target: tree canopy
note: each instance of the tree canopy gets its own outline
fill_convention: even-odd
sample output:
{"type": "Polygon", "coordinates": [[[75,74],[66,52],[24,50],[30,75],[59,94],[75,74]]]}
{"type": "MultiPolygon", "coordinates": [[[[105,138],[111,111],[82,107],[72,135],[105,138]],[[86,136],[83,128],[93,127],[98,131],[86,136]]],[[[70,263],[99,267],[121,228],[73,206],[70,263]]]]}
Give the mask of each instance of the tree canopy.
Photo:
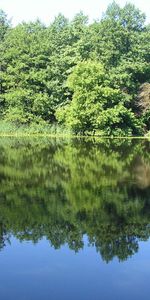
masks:
{"type": "Polygon", "coordinates": [[[0,9],[0,48],[1,52],[0,63],[0,119],[18,126],[24,125],[28,126],[33,123],[45,122],[51,125],[61,124],[76,134],[123,135],[142,135],[150,131],[149,116],[149,92],[145,92],[141,97],[141,90],[149,85],[150,81],[150,25],[145,23],[146,18],[144,14],[132,4],[128,3],[122,8],[115,2],[111,2],[101,19],[89,24],[87,16],[80,12],[70,21],[60,13],[48,27],[38,20],[34,22],[18,24],[16,27],[12,27],[5,13],[0,9]]]}

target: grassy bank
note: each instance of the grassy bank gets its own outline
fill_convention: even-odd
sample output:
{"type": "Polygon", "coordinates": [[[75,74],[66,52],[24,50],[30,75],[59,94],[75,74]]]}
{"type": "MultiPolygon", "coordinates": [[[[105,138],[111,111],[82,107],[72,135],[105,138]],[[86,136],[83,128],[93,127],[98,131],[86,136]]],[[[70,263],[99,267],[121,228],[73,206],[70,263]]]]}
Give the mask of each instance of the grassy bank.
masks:
{"type": "Polygon", "coordinates": [[[0,124],[0,136],[19,136],[38,135],[48,135],[52,136],[67,135],[72,135],[71,131],[70,131],[63,127],[56,125],[52,125],[45,123],[42,124],[32,123],[29,125],[19,125],[12,123],[4,121],[1,121],[0,124]]]}
{"type": "Polygon", "coordinates": [[[91,132],[85,132],[84,134],[80,132],[76,134],[73,131],[69,130],[63,126],[57,125],[52,125],[48,124],[45,122],[42,124],[32,123],[29,125],[19,125],[9,122],[7,122],[3,120],[4,121],[0,121],[0,135],[1,137],[10,136],[39,136],[64,137],[62,136],[71,137],[85,137],[114,138],[124,138],[140,138],[138,139],[145,138],[150,138],[150,132],[143,136],[114,136],[106,136],[102,134],[95,134],[91,132]]]}

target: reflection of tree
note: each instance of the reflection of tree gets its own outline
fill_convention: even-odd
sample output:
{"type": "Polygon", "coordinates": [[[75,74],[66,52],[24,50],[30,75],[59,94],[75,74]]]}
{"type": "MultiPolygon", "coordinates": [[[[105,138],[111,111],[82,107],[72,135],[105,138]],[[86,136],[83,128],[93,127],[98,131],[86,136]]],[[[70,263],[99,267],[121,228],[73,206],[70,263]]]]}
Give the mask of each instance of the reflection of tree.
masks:
{"type": "Polygon", "coordinates": [[[9,233],[5,230],[3,222],[0,222],[0,250],[3,249],[6,244],[6,243],[10,243],[10,237],[9,233]]]}
{"type": "Polygon", "coordinates": [[[119,226],[121,227],[115,227],[114,225],[110,226],[105,225],[104,227],[102,224],[102,227],[97,234],[93,237],[91,237],[90,242],[95,245],[98,252],[100,252],[104,260],[108,262],[113,259],[113,257],[117,256],[120,261],[124,260],[131,256],[138,251],[138,244],[139,240],[146,240],[149,238],[150,234],[150,228],[145,224],[139,225],[141,224],[131,224],[125,225],[123,224],[119,226]]]}
{"type": "Polygon", "coordinates": [[[116,143],[110,140],[97,142],[96,140],[91,141],[71,140],[73,141],[58,140],[52,140],[48,142],[35,140],[31,141],[29,140],[21,141],[15,140],[1,140],[0,147],[1,154],[0,163],[0,248],[4,246],[10,233],[12,233],[20,240],[31,240],[35,243],[44,236],[45,236],[55,248],[59,248],[63,244],[67,243],[71,249],[77,251],[83,247],[83,235],[87,234],[89,239],[89,243],[94,245],[105,261],[110,261],[116,255],[119,260],[123,260],[137,252],[139,240],[147,240],[150,235],[150,229],[148,225],[150,222],[150,200],[149,196],[150,188],[149,175],[150,163],[149,156],[149,143],[138,141],[128,141],[128,142],[116,140],[116,143]]]}
{"type": "Polygon", "coordinates": [[[139,159],[137,166],[135,166],[135,172],[136,180],[141,189],[146,189],[144,188],[150,187],[150,164],[146,164],[148,163],[144,161],[140,158],[139,159]]]}

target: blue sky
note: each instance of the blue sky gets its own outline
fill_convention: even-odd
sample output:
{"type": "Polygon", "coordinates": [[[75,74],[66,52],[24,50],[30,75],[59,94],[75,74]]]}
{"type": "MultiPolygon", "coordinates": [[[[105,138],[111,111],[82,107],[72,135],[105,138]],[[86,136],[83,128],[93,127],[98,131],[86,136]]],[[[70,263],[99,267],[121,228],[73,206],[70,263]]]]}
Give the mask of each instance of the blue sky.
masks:
{"type": "MultiPolygon", "coordinates": [[[[46,24],[49,24],[54,18],[60,12],[70,19],[77,13],[81,10],[90,17],[90,21],[100,18],[102,14],[106,9],[109,3],[113,2],[109,0],[73,0],[75,1],[67,0],[9,0],[0,0],[0,8],[4,10],[7,14],[9,18],[12,18],[12,24],[15,25],[22,21],[34,21],[37,17],[46,24]]],[[[147,21],[150,22],[150,0],[131,0],[127,2],[131,2],[142,11],[146,13],[147,17],[147,21]]],[[[116,2],[122,6],[126,3],[126,0],[119,0],[116,2]]]]}

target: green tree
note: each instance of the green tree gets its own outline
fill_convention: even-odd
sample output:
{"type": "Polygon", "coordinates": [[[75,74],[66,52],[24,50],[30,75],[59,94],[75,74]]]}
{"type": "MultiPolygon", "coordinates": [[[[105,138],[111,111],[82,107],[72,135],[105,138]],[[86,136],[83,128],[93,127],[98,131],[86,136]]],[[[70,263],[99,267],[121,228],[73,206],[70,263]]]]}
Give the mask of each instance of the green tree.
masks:
{"type": "Polygon", "coordinates": [[[10,27],[10,22],[7,18],[7,17],[6,13],[2,10],[0,8],[0,44],[4,38],[5,35],[7,31],[10,27]]]}
{"type": "Polygon", "coordinates": [[[7,35],[3,44],[3,50],[2,55],[3,61],[2,65],[3,71],[2,75],[3,79],[3,83],[2,84],[5,91],[3,95],[5,106],[5,114],[7,117],[7,109],[10,113],[11,108],[21,109],[25,114],[32,114],[34,119],[34,116],[39,116],[46,120],[50,115],[50,104],[48,99],[47,76],[48,71],[47,66],[47,62],[49,50],[47,43],[47,32],[44,26],[38,21],[37,22],[28,24],[23,24],[19,25],[15,28],[12,28],[7,35]]]}
{"type": "Polygon", "coordinates": [[[149,111],[142,113],[137,103],[140,86],[149,82],[150,66],[150,26],[145,24],[145,15],[132,4],[128,3],[122,8],[116,2],[112,2],[101,19],[88,25],[88,17],[81,12],[70,21],[61,14],[47,27],[39,21],[20,24],[12,28],[4,12],[0,10],[0,48],[1,52],[0,63],[0,118],[12,123],[16,123],[18,127],[23,124],[28,125],[41,122],[51,124],[62,123],[76,133],[89,134],[98,133],[108,135],[129,135],[145,133],[149,128],[149,111]]]}
{"type": "Polygon", "coordinates": [[[112,134],[117,135],[125,134],[128,135],[135,134],[140,132],[140,123],[135,117],[132,111],[125,107],[126,101],[128,104],[128,95],[127,95],[118,89],[110,88],[108,82],[108,77],[104,68],[100,63],[91,61],[78,63],[74,69],[72,73],[68,78],[67,85],[73,92],[73,98],[71,102],[65,106],[57,109],[56,115],[59,121],[63,123],[77,133],[80,132],[87,133],[85,132],[96,131],[96,133],[110,135],[112,134]]]}

